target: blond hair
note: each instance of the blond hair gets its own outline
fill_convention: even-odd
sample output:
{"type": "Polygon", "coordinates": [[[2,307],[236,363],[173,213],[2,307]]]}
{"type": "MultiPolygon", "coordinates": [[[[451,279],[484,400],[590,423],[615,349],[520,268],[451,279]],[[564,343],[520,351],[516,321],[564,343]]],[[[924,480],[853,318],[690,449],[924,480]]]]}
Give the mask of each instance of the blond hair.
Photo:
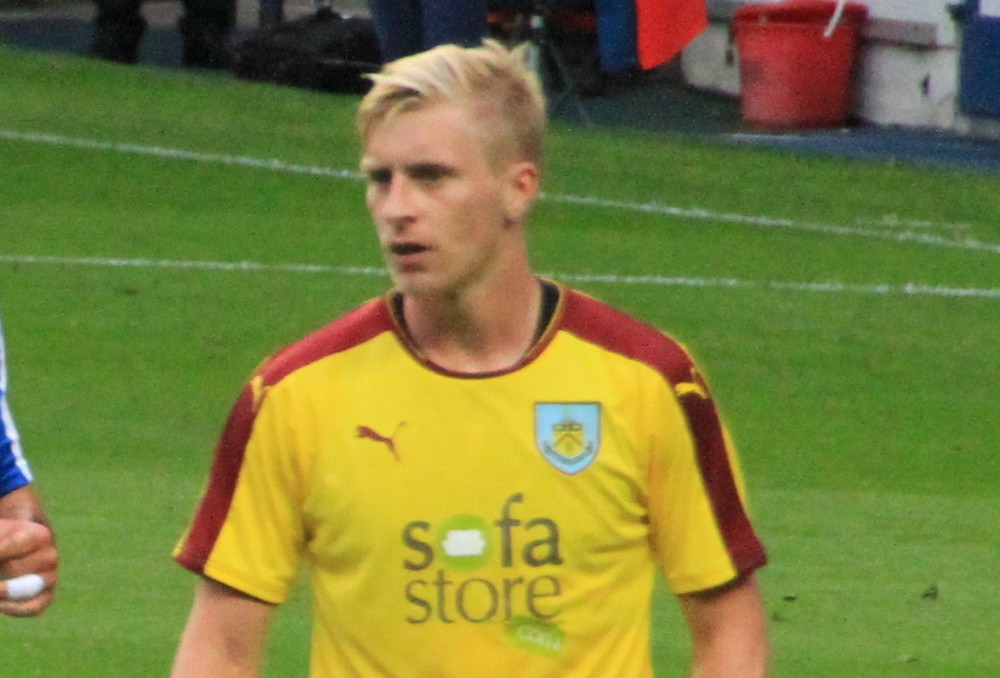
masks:
{"type": "Polygon", "coordinates": [[[370,75],[374,85],[361,102],[355,121],[363,146],[375,125],[393,116],[439,102],[453,103],[468,108],[481,124],[491,159],[524,160],[540,163],[546,120],[546,103],[538,77],[527,65],[525,45],[510,49],[495,41],[485,40],[482,46],[471,48],[443,45],[422,53],[400,59],[385,65],[379,73],[370,75]]]}

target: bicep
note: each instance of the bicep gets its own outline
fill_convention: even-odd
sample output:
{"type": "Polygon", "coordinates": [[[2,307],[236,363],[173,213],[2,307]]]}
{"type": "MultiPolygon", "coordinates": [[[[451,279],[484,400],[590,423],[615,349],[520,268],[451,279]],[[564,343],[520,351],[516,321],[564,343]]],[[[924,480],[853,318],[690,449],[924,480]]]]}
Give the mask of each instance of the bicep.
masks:
{"type": "Polygon", "coordinates": [[[764,606],[754,577],[750,575],[718,588],[701,592],[683,594],[678,597],[691,633],[695,668],[694,675],[698,677],[725,676],[764,676],[766,672],[768,649],[764,606]]]}
{"type": "Polygon", "coordinates": [[[263,648],[275,606],[242,593],[209,578],[202,578],[197,587],[193,607],[182,637],[173,668],[171,678],[252,678],[258,675],[263,648]]]}

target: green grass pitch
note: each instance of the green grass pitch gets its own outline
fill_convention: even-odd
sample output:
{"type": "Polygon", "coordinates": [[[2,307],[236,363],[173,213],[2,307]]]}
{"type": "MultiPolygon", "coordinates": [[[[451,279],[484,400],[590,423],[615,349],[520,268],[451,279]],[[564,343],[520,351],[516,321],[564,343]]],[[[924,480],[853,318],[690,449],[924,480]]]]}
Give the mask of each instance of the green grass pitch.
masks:
{"type": "MultiPolygon", "coordinates": [[[[557,123],[551,132],[544,190],[530,227],[536,267],[669,330],[699,355],[741,449],[753,510],[773,562],[762,572],[777,678],[993,678],[1000,674],[1000,646],[997,642],[1000,558],[996,392],[1000,377],[1000,179],[995,176],[921,169],[894,162],[868,164],[557,123]]],[[[0,304],[7,333],[13,408],[63,550],[62,579],[56,605],[39,620],[0,619],[0,676],[116,678],[166,675],[190,603],[193,579],[168,558],[201,490],[215,437],[242,381],[264,355],[386,288],[363,200],[352,121],[356,99],[141,68],[128,68],[0,49],[0,304]]],[[[309,600],[304,589],[278,614],[266,676],[303,676],[306,664],[309,600]]],[[[686,634],[671,598],[656,599],[655,659],[658,677],[686,675],[686,634]]]]}

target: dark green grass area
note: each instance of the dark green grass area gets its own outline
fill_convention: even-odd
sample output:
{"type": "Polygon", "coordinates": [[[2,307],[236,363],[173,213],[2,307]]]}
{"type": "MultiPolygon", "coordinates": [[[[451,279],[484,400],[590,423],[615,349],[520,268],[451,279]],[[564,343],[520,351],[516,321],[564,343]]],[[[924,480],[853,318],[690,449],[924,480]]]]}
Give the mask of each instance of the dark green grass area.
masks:
{"type": "MultiPolygon", "coordinates": [[[[551,132],[545,189],[530,231],[536,267],[673,333],[698,355],[741,450],[753,511],[772,560],[760,576],[771,620],[776,678],[994,677],[1000,673],[994,603],[1000,599],[995,395],[1000,369],[996,338],[1000,333],[1000,193],[995,177],[803,156],[559,124],[551,132]]],[[[242,382],[262,357],[386,288],[359,180],[304,168],[351,171],[358,165],[352,118],[357,99],[0,49],[0,93],[0,135],[0,301],[10,354],[11,402],[61,541],[63,576],[57,604],[40,620],[0,620],[0,676],[165,676],[190,604],[193,579],[168,558],[202,490],[217,433],[242,382]]],[[[278,616],[267,676],[304,676],[308,641],[309,595],[303,586],[278,616]]],[[[658,676],[685,675],[686,632],[669,594],[657,594],[654,645],[658,676]]]]}

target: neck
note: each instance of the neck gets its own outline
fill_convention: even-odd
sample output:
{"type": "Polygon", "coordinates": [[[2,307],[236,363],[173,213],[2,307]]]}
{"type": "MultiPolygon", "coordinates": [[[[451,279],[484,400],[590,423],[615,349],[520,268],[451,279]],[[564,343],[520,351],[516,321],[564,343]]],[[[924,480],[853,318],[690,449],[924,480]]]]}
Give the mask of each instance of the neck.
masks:
{"type": "Polygon", "coordinates": [[[494,286],[483,290],[468,290],[454,297],[429,299],[404,296],[402,309],[405,323],[411,339],[419,350],[428,360],[449,371],[464,373],[482,373],[500,371],[514,367],[531,348],[535,341],[542,304],[541,283],[530,274],[508,281],[502,289],[494,286]]]}

